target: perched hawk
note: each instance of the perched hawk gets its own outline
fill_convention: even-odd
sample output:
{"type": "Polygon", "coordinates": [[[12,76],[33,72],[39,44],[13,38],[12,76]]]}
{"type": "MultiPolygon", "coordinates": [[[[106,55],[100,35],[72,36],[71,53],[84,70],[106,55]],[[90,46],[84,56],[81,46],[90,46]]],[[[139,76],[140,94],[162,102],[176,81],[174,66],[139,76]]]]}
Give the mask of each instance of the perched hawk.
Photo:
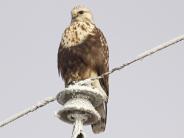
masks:
{"type": "MultiPolygon", "coordinates": [[[[87,8],[83,6],[77,6],[72,9],[71,14],[72,17],[70,25],[65,30],[62,37],[58,52],[58,71],[64,80],[66,87],[74,81],[78,81],[98,76],[108,71],[109,71],[109,66],[108,62],[109,58],[108,48],[105,37],[101,31],[96,27],[94,23],[93,18],[91,11],[87,8]]],[[[107,102],[106,102],[95,109],[101,114],[101,120],[92,125],[92,129],[94,133],[99,133],[105,131],[107,112],[107,102]]],[[[97,88],[102,89],[106,92],[107,96],[109,92],[108,75],[103,78],[95,81],[92,85],[97,88]]]]}

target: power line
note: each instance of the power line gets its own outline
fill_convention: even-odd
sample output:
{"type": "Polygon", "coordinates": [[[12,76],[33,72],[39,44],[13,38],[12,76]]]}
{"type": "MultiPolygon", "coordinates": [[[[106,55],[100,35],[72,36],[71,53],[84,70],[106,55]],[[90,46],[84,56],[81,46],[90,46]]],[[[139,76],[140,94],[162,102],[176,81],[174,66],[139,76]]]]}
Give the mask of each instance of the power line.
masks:
{"type": "Polygon", "coordinates": [[[1,122],[0,123],[0,127],[2,127],[20,118],[24,116],[25,115],[26,115],[31,112],[33,112],[38,109],[46,105],[51,102],[55,101],[56,99],[56,97],[48,97],[46,98],[42,101],[40,101],[36,104],[20,112],[19,112],[12,116],[6,119],[1,122]]]}
{"type": "Polygon", "coordinates": [[[116,71],[118,71],[132,64],[145,58],[154,54],[155,53],[160,51],[177,43],[183,40],[184,40],[184,35],[180,35],[182,36],[179,36],[170,40],[155,47],[151,49],[147,50],[140,54],[135,58],[131,60],[126,63],[125,63],[120,66],[114,68],[110,70],[110,71],[103,74],[97,77],[91,78],[77,82],[78,83],[82,85],[83,84],[87,83],[91,81],[93,81],[97,79],[103,78],[104,76],[109,75],[115,72],[116,71]]]}
{"type": "MultiPolygon", "coordinates": [[[[142,53],[135,58],[120,66],[114,68],[108,72],[105,73],[97,77],[93,78],[91,78],[77,82],[75,83],[79,85],[80,85],[88,83],[97,79],[103,78],[104,76],[109,75],[126,67],[134,63],[143,59],[168,47],[172,46],[177,43],[183,40],[184,40],[184,35],[181,35],[164,43],[157,46],[142,53]]],[[[56,97],[48,97],[36,104],[28,108],[21,112],[17,113],[14,115],[6,119],[1,122],[0,123],[0,127],[2,127],[26,115],[31,112],[33,112],[38,109],[56,100],[56,97]]]]}

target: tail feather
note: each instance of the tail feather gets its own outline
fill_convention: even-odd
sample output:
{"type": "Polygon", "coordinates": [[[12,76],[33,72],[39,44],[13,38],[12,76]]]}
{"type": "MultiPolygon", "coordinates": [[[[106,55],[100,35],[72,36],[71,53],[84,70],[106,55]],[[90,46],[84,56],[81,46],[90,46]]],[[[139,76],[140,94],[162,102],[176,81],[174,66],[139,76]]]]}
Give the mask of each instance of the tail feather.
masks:
{"type": "Polygon", "coordinates": [[[104,132],[106,127],[107,112],[107,103],[103,104],[102,104],[95,109],[99,112],[99,113],[101,117],[101,119],[100,120],[93,124],[92,123],[92,128],[93,132],[97,134],[97,133],[104,132]]]}

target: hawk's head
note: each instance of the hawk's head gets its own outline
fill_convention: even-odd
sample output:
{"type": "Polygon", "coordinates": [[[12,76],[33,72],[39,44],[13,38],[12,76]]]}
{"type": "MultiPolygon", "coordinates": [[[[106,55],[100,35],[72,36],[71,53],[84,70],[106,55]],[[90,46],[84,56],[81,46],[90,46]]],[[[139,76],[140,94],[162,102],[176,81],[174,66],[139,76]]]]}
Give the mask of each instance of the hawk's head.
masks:
{"type": "Polygon", "coordinates": [[[91,9],[86,8],[88,7],[82,6],[77,6],[73,8],[71,12],[72,19],[71,22],[78,21],[85,21],[83,22],[87,21],[93,23],[93,16],[90,10],[91,9]]]}

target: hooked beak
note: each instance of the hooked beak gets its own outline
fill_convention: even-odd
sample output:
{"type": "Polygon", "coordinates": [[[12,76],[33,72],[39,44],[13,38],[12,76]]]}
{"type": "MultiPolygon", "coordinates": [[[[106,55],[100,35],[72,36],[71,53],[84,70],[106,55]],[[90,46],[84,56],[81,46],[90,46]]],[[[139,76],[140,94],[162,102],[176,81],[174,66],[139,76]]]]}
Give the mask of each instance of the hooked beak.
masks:
{"type": "Polygon", "coordinates": [[[77,13],[73,13],[72,15],[72,19],[75,19],[77,17],[77,13]]]}

